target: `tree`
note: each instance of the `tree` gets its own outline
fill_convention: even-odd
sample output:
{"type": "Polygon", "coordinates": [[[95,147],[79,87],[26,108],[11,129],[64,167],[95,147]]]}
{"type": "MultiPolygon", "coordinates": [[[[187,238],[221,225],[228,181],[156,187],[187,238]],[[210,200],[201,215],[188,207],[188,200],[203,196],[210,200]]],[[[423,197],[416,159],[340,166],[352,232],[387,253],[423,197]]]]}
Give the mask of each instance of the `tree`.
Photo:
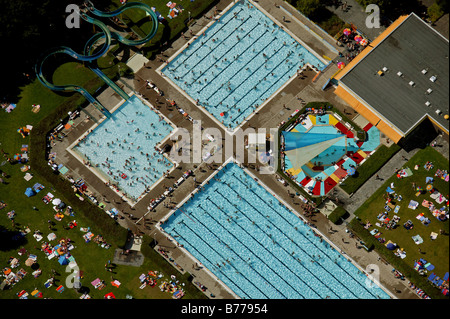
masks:
{"type": "MultiPolygon", "coordinates": [[[[66,6],[71,3],[81,5],[83,0],[24,0],[18,1],[0,0],[0,20],[2,24],[0,31],[0,37],[2,41],[1,60],[2,66],[2,84],[0,88],[0,101],[17,102],[20,91],[20,87],[25,85],[35,78],[34,66],[40,55],[50,48],[64,45],[72,48],[78,52],[82,52],[86,40],[92,36],[92,26],[87,23],[82,24],[80,29],[70,29],[65,26],[66,15],[66,6]]],[[[107,6],[110,1],[104,0],[96,0],[94,4],[100,8],[107,6]]]]}
{"type": "Polygon", "coordinates": [[[303,13],[305,15],[310,18],[314,20],[317,13],[322,7],[322,6],[319,0],[299,0],[297,3],[297,9],[303,13]]]}

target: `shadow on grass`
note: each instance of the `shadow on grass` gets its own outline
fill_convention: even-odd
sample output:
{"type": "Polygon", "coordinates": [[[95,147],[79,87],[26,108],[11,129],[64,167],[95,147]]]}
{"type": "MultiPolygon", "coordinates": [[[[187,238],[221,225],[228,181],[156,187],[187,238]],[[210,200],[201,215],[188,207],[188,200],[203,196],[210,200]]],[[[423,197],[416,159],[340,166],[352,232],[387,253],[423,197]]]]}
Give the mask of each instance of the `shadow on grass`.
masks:
{"type": "Polygon", "coordinates": [[[18,249],[20,247],[26,244],[27,244],[27,239],[18,231],[12,231],[8,229],[1,225],[0,226],[0,251],[6,251],[18,249]]]}

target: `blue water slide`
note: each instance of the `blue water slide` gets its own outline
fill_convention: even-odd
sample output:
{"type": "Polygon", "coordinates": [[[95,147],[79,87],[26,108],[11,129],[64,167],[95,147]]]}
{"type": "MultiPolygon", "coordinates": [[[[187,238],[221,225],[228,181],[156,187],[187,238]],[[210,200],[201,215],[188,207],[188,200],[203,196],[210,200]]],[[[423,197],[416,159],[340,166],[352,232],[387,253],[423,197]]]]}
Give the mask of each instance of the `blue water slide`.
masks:
{"type": "Polygon", "coordinates": [[[84,88],[76,85],[56,85],[48,81],[43,74],[43,66],[47,59],[52,56],[58,54],[65,54],[70,56],[78,61],[88,62],[88,67],[123,98],[128,100],[128,95],[110,79],[97,67],[92,66],[92,62],[104,55],[109,49],[113,38],[118,41],[126,45],[131,46],[141,45],[145,43],[155,36],[158,26],[157,16],[148,5],[141,3],[134,2],[128,3],[116,10],[109,12],[104,12],[96,9],[90,1],[85,1],[85,8],[80,14],[81,18],[86,21],[95,25],[101,29],[101,33],[98,33],[89,39],[85,46],[84,54],[79,54],[70,48],[65,46],[49,49],[35,65],[35,72],[39,81],[46,87],[55,91],[75,91],[81,94],[107,117],[111,117],[110,112],[84,88]],[[140,9],[145,11],[152,21],[152,27],[149,33],[143,39],[131,40],[126,38],[115,32],[111,32],[103,22],[88,15],[88,12],[99,17],[113,17],[118,15],[129,9],[140,9]],[[96,42],[104,38],[104,42],[100,50],[95,53],[91,54],[91,49],[96,42]]]}

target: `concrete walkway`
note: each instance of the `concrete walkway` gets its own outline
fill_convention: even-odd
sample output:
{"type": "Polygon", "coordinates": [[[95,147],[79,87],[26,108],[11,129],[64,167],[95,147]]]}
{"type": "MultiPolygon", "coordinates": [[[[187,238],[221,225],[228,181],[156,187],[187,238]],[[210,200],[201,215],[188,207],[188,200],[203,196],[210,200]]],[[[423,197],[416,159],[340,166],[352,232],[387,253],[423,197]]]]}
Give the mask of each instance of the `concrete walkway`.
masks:
{"type": "Polygon", "coordinates": [[[342,5],[331,6],[327,6],[326,8],[337,15],[339,18],[347,23],[352,24],[361,32],[371,41],[372,41],[386,29],[381,24],[379,28],[371,28],[366,25],[366,20],[369,13],[366,13],[364,8],[354,0],[348,0],[346,1],[338,1],[342,3],[345,2],[348,4],[345,10],[342,5]]]}

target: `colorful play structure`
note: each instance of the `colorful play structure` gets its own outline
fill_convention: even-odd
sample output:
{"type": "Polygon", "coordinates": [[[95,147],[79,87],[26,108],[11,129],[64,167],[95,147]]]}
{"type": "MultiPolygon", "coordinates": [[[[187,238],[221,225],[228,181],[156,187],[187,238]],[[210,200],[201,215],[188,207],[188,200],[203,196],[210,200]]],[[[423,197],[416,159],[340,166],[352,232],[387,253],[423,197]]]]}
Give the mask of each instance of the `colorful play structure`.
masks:
{"type": "Polygon", "coordinates": [[[129,96],[116,84],[110,79],[96,66],[92,62],[103,56],[109,49],[113,39],[128,46],[135,46],[143,44],[147,42],[155,36],[158,28],[158,18],[154,11],[147,5],[142,3],[136,2],[127,3],[118,9],[110,12],[104,12],[96,9],[91,1],[87,0],[84,4],[80,11],[80,15],[83,20],[92,24],[100,28],[101,32],[96,34],[89,39],[85,45],[83,54],[79,54],[70,48],[65,46],[53,48],[43,54],[41,58],[35,66],[35,72],[40,82],[46,87],[55,91],[75,91],[81,94],[91,103],[106,116],[110,119],[111,115],[110,112],[84,88],[76,85],[56,85],[48,81],[43,74],[43,66],[49,57],[59,54],[66,54],[81,62],[87,62],[87,66],[124,99],[128,100],[129,96]],[[133,40],[126,38],[115,32],[111,32],[106,25],[101,21],[88,15],[88,13],[98,17],[112,18],[130,9],[139,9],[146,12],[152,22],[152,27],[149,33],[142,39],[133,40]],[[95,44],[102,39],[104,39],[104,44],[95,54],[91,51],[95,44]]]}
{"type": "Polygon", "coordinates": [[[363,163],[375,150],[380,144],[380,133],[371,123],[367,124],[363,129],[366,135],[366,140],[359,140],[355,135],[354,130],[337,114],[320,110],[309,109],[306,113],[299,116],[296,122],[292,124],[281,132],[281,145],[282,169],[288,176],[308,193],[313,196],[323,196],[349,176],[355,175],[357,167],[363,163]]]}

